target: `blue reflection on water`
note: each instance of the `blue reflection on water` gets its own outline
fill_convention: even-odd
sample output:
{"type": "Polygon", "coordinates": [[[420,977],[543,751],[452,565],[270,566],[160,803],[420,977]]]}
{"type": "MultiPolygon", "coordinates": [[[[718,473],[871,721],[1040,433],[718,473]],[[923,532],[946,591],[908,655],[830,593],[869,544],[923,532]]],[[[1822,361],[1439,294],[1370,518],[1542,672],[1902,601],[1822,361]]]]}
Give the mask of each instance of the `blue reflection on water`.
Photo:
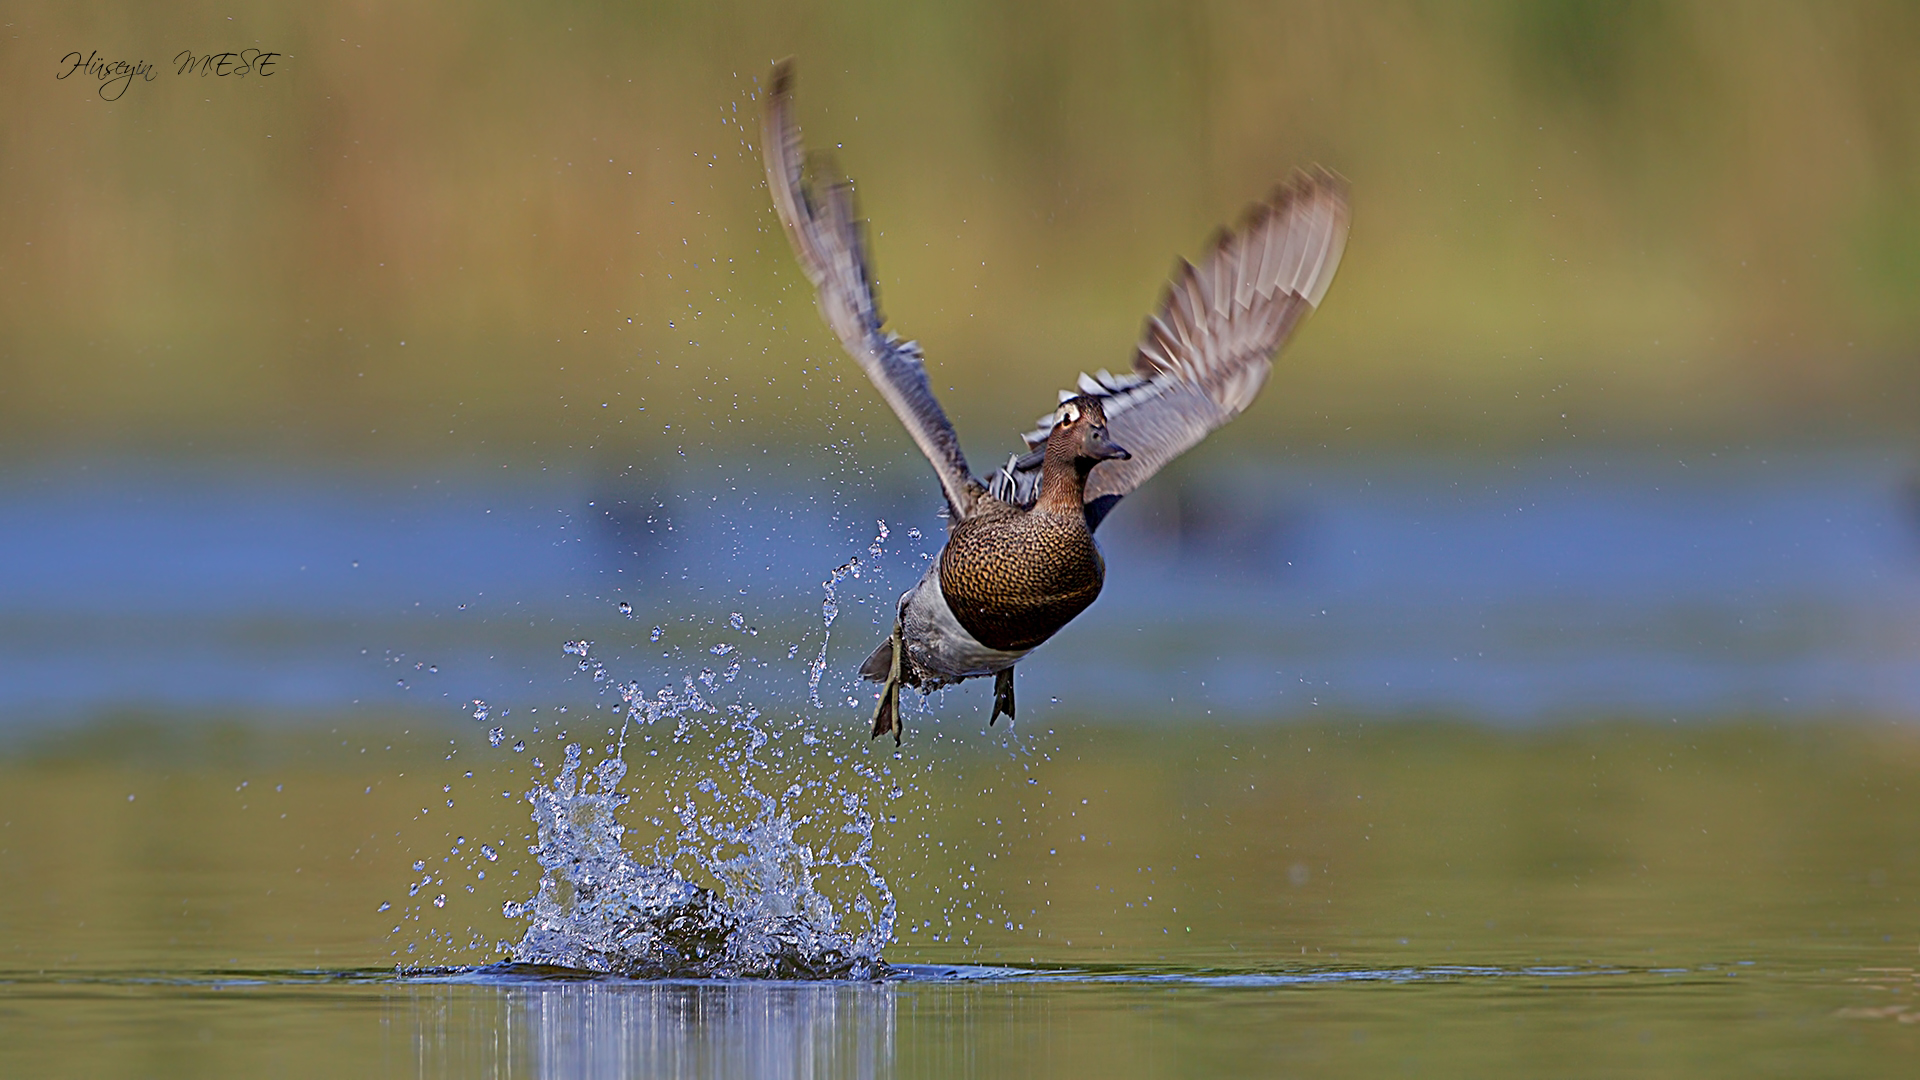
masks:
{"type": "Polygon", "coordinates": [[[889,988],[872,984],[746,985],[629,984],[618,988],[595,984],[569,984],[515,995],[514,1010],[527,1037],[537,1076],[668,1076],[763,1077],[820,1075],[870,1078],[894,1075],[895,996],[889,988]]]}
{"type": "MultiPolygon", "coordinates": [[[[1612,710],[1647,715],[1920,711],[1920,526],[1912,470],[1898,457],[1744,455],[1737,458],[1580,460],[1446,466],[1406,460],[1217,470],[1161,479],[1125,503],[1101,533],[1109,564],[1107,592],[1093,609],[1021,667],[1023,717],[1036,717],[1051,696],[1080,709],[1198,711],[1254,716],[1432,711],[1520,724],[1612,710]]],[[[678,678],[734,611],[765,631],[754,643],[765,698],[803,700],[805,666],[819,642],[821,580],[856,555],[866,573],[843,584],[830,662],[837,701],[860,692],[847,677],[941,533],[932,485],[809,481],[805,468],[685,472],[359,480],[305,473],[129,466],[20,471],[0,484],[0,723],[51,723],[116,708],[323,711],[413,703],[451,710],[474,697],[536,705],[592,693],[558,652],[561,640],[583,635],[623,678],[678,678]],[[869,554],[881,518],[890,529],[880,557],[869,554]]],[[[943,713],[974,711],[971,688],[934,700],[943,713]]]]}

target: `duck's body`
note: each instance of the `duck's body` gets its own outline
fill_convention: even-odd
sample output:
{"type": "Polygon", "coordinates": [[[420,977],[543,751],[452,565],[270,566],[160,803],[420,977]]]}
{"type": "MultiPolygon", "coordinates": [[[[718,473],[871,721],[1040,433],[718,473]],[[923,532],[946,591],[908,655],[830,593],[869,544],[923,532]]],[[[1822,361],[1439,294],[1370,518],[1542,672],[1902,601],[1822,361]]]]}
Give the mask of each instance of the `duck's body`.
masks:
{"type": "Polygon", "coordinates": [[[1118,499],[1251,403],[1270,373],[1272,357],[1331,282],[1346,236],[1345,184],[1328,172],[1302,173],[1253,210],[1239,233],[1223,233],[1199,269],[1182,263],[1158,317],[1150,319],[1130,374],[1087,376],[1026,439],[1030,448],[984,482],[971,476],[950,423],[928,385],[918,346],[885,331],[867,269],[863,227],[853,214],[850,184],[834,183],[819,197],[802,178],[800,137],[791,117],[791,65],[785,61],[774,68],[762,123],[770,190],[825,317],[934,466],[947,500],[950,525],[946,545],[920,580],[900,598],[894,631],[862,665],[861,675],[883,684],[872,733],[901,735],[897,696],[902,685],[928,691],[973,677],[996,676],[994,719],[1014,715],[1012,668],[1098,598],[1106,571],[1093,533],[1118,499]]]}
{"type": "Polygon", "coordinates": [[[938,561],[942,592],[957,621],[987,648],[1024,653],[1038,646],[1095,600],[1104,584],[1105,564],[1079,505],[1059,509],[1042,504],[1026,509],[989,496],[975,514],[952,531],[938,561]]]}
{"type": "MultiPolygon", "coordinates": [[[[1093,602],[1104,581],[1104,561],[1083,522],[1038,513],[995,499],[982,514],[959,524],[923,577],[900,598],[899,613],[906,649],[901,681],[906,685],[929,690],[970,678],[1007,670],[1093,602]]],[[[877,681],[886,678],[891,663],[893,640],[889,637],[862,666],[862,674],[877,681]]]]}

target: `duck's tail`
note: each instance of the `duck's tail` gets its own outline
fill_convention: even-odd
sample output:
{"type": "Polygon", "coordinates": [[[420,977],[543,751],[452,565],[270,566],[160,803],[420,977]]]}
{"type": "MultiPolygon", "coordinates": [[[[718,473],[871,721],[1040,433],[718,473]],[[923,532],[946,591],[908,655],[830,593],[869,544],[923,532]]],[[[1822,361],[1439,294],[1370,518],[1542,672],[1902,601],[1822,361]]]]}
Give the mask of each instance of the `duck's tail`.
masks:
{"type": "Polygon", "coordinates": [[[869,681],[887,681],[894,671],[894,636],[889,636],[881,641],[879,645],[862,664],[859,670],[860,676],[869,681]]]}

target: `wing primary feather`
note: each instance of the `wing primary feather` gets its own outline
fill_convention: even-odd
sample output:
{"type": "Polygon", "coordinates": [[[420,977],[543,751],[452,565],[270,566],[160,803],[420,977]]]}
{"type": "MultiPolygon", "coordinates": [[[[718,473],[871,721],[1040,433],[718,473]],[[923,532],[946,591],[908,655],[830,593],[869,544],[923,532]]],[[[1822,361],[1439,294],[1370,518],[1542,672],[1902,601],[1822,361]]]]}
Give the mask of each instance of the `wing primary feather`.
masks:
{"type": "MultiPolygon", "coordinates": [[[[1273,359],[1306,314],[1319,306],[1339,266],[1348,231],[1347,185],[1338,175],[1315,166],[1276,186],[1267,198],[1248,209],[1237,229],[1211,238],[1199,266],[1177,259],[1158,310],[1145,321],[1130,372],[1116,376],[1104,369],[1077,379],[1077,391],[1061,391],[1062,401],[1077,392],[1102,395],[1112,438],[1131,452],[1130,460],[1102,462],[1090,473],[1085,497],[1090,525],[1097,525],[1120,498],[1252,403],[1269,378],[1273,359]]],[[[1032,452],[1009,461],[994,477],[995,495],[1031,502],[1043,454],[1032,452]]],[[[1053,417],[1050,413],[1022,437],[1030,448],[1043,444],[1053,417]]]]}
{"type": "Polygon", "coordinates": [[[968,517],[983,486],[971,477],[955,431],[930,388],[919,347],[883,329],[885,323],[868,263],[865,226],[858,216],[853,185],[838,176],[827,156],[815,157],[807,166],[799,131],[792,115],[793,64],[783,59],[772,69],[762,113],[762,148],[772,200],[805,275],[815,289],[818,309],[849,355],[860,365],[935,469],[955,521],[968,517]],[[809,181],[808,172],[833,178],[818,195],[809,181]]]}

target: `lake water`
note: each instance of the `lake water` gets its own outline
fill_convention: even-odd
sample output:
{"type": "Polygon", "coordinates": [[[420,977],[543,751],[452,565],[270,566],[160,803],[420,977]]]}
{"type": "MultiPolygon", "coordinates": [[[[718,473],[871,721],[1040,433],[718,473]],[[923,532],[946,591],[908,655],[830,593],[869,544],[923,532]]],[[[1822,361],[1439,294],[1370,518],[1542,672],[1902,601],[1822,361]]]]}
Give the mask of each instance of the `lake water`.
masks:
{"type": "Polygon", "coordinates": [[[452,762],[426,738],[403,744],[235,729],[103,731],[10,760],[0,784],[0,1070],[9,1075],[1271,1075],[1277,1072],[1880,1074],[1905,1069],[1919,1037],[1920,740],[1908,728],[1862,723],[1577,724],[1529,734],[1443,724],[1121,725],[1061,719],[1019,747],[990,737],[910,738],[899,759],[875,750],[868,759],[914,774],[877,835],[875,860],[896,884],[901,928],[885,956],[903,968],[881,983],[656,982],[394,969],[495,959],[460,943],[517,934],[498,910],[538,868],[510,841],[485,882],[453,865],[436,886],[454,898],[396,934],[382,903],[406,904],[411,861],[449,851],[449,833],[500,842],[529,832],[511,754],[465,743],[452,762]]]}
{"type": "MultiPolygon", "coordinates": [[[[47,470],[11,478],[0,508],[0,1075],[1197,1076],[1404,1072],[1881,1075],[1907,1067],[1920,1037],[1920,728],[1920,545],[1905,463],[1869,455],[1769,460],[1279,467],[1145,500],[1108,535],[1109,593],[1021,670],[1021,722],[991,729],[976,687],[910,703],[905,747],[864,739],[866,695],[845,677],[939,528],[921,493],[764,475],[374,482],[247,471],[47,470]],[[745,824],[765,790],[792,827],[780,851],[811,853],[813,886],[849,927],[892,902],[884,979],[854,982],[644,980],[502,964],[527,928],[503,912],[541,878],[527,791],[550,791],[570,744],[592,765],[624,734],[626,848],[643,861],[688,834],[677,807],[745,824]],[[842,576],[823,678],[807,683],[823,641],[823,582],[857,555],[861,573],[842,576]],[[630,721],[626,683],[675,708],[630,721]]],[[[724,858],[681,853],[688,878],[724,890],[724,858]]]]}

